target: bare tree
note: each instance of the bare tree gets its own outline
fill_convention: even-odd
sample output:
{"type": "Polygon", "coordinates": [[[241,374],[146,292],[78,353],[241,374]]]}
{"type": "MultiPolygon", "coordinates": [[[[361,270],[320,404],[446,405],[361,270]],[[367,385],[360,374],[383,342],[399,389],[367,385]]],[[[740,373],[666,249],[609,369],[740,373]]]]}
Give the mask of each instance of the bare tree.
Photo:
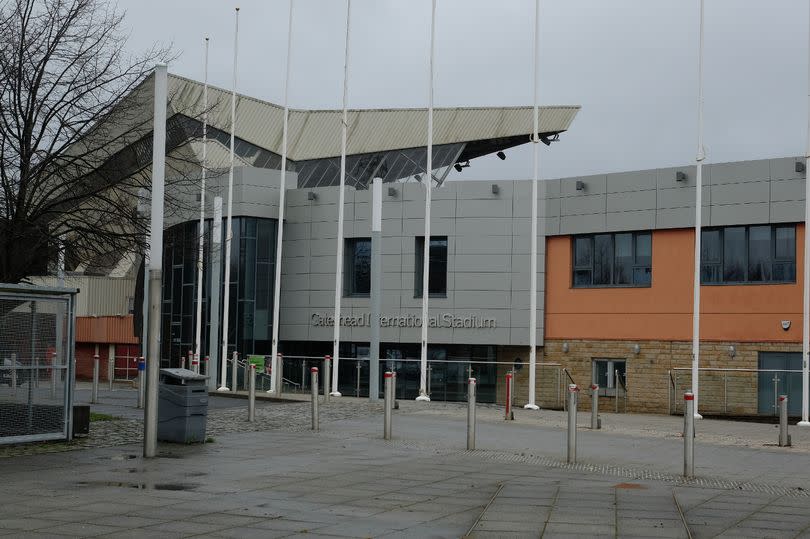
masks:
{"type": "MultiPolygon", "coordinates": [[[[139,193],[148,192],[150,181],[147,167],[151,161],[152,88],[146,79],[156,61],[168,61],[169,49],[156,46],[135,57],[127,53],[123,14],[99,0],[12,0],[0,5],[0,282],[19,282],[32,275],[45,273],[61,241],[70,261],[111,261],[143,247],[146,223],[136,210],[139,193]]],[[[169,144],[188,140],[188,116],[180,115],[169,121],[169,144]]]]}

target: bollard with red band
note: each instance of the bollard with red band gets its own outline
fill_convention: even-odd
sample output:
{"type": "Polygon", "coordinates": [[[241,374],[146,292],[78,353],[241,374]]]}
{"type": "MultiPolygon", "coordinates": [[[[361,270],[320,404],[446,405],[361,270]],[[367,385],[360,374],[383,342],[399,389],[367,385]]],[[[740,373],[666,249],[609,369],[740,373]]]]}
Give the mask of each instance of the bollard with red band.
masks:
{"type": "Polygon", "coordinates": [[[791,439],[788,430],[788,395],[781,395],[778,397],[779,411],[779,434],[778,445],[781,447],[786,447],[791,446],[791,439]]]}
{"type": "Polygon", "coordinates": [[[199,354],[195,353],[191,356],[191,370],[196,373],[198,374],[199,372],[199,354]]]}
{"type": "Polygon", "coordinates": [[[569,384],[568,389],[568,436],[567,459],[568,463],[576,463],[576,446],[577,442],[576,438],[577,416],[577,407],[579,387],[575,384],[569,384]]]}
{"type": "Polygon", "coordinates": [[[323,367],[324,371],[323,382],[323,388],[324,402],[328,402],[330,398],[331,371],[331,359],[332,359],[330,355],[325,355],[324,358],[324,363],[323,367]]]}
{"type": "Polygon", "coordinates": [[[684,470],[683,474],[685,478],[694,478],[694,441],[695,433],[694,429],[695,413],[695,406],[694,394],[688,392],[684,394],[685,407],[684,405],[684,430],[683,434],[684,440],[684,470]]]}
{"type": "Polygon", "coordinates": [[[318,374],[319,372],[317,367],[313,367],[310,369],[311,377],[311,402],[312,422],[311,429],[316,432],[319,431],[319,421],[318,398],[318,374]]]}
{"type": "Polygon", "coordinates": [[[511,371],[506,374],[506,392],[505,415],[505,420],[514,420],[514,415],[512,410],[513,390],[513,375],[511,371]]]}
{"type": "Polygon", "coordinates": [[[598,414],[599,400],[599,386],[596,384],[592,384],[590,387],[592,394],[592,399],[591,430],[597,430],[601,428],[601,421],[598,414]]]}

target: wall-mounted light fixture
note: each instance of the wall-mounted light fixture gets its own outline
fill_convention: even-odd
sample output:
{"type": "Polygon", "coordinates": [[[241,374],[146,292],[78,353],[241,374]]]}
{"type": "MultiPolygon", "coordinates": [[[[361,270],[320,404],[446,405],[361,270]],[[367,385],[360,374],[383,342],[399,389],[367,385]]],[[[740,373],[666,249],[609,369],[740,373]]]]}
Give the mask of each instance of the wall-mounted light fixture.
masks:
{"type": "Polygon", "coordinates": [[[688,176],[685,172],[681,171],[676,171],[675,177],[676,181],[681,182],[688,180],[688,176]]]}
{"type": "Polygon", "coordinates": [[[388,187],[388,196],[391,197],[396,197],[398,193],[397,189],[393,187],[388,187]]]}
{"type": "Polygon", "coordinates": [[[463,168],[467,168],[470,167],[470,163],[468,159],[466,162],[462,163],[456,163],[453,167],[457,170],[455,171],[461,172],[463,168]]]}
{"type": "Polygon", "coordinates": [[[500,151],[496,153],[496,154],[499,159],[504,160],[506,159],[506,156],[504,152],[502,151],[500,151]]]}
{"type": "Polygon", "coordinates": [[[805,164],[801,161],[797,161],[796,163],[795,161],[795,172],[800,173],[801,173],[805,172],[806,168],[805,164]]]}
{"type": "Polygon", "coordinates": [[[639,355],[640,351],[640,345],[638,344],[634,344],[633,347],[633,352],[635,355],[639,355]]]}
{"type": "Polygon", "coordinates": [[[568,353],[569,351],[569,344],[568,342],[564,342],[562,345],[562,349],[563,353],[568,353]]]}
{"type": "Polygon", "coordinates": [[[307,196],[308,198],[308,200],[312,201],[317,200],[317,194],[314,192],[310,191],[307,196]]]}
{"type": "Polygon", "coordinates": [[[736,349],[734,345],[729,345],[728,350],[728,354],[730,358],[734,358],[736,355],[736,349]]]}
{"type": "Polygon", "coordinates": [[[586,184],[582,181],[581,180],[577,180],[575,184],[575,187],[577,191],[582,191],[584,192],[586,188],[586,184]]]}
{"type": "Polygon", "coordinates": [[[499,186],[496,184],[492,184],[491,189],[492,194],[493,194],[497,195],[499,192],[499,186]]]}

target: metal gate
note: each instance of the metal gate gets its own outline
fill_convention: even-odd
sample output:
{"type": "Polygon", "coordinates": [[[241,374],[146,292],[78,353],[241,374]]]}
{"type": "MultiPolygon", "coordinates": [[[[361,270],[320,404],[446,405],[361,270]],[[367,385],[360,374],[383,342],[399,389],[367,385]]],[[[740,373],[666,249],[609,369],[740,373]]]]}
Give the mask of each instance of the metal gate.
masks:
{"type": "Polygon", "coordinates": [[[778,415],[778,395],[788,395],[789,414],[798,417],[801,413],[801,399],[802,393],[801,364],[802,354],[789,352],[759,352],[758,397],[758,413],[766,415],[778,415]]]}
{"type": "Polygon", "coordinates": [[[50,440],[69,440],[71,436],[74,360],[75,325],[74,310],[76,289],[71,289],[0,284],[0,444],[50,440]]]}

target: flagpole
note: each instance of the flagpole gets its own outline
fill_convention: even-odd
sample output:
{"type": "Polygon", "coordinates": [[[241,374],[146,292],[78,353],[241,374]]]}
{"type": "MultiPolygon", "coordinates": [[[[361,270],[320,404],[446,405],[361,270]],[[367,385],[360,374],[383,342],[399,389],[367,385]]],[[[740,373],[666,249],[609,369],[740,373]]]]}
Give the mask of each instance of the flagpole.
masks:
{"type": "Polygon", "coordinates": [[[238,25],[239,7],[235,11],[235,23],[233,69],[233,79],[231,97],[231,117],[230,158],[228,184],[227,218],[225,246],[225,261],[223,318],[222,345],[220,360],[221,366],[221,385],[217,391],[230,391],[227,385],[227,356],[229,321],[231,252],[232,234],[232,215],[234,164],[234,154],[236,119],[236,94],[237,72],[238,36],[238,25]]]}
{"type": "Polygon", "coordinates": [[[810,419],[808,415],[810,404],[809,388],[810,382],[810,373],[808,369],[808,362],[810,358],[810,231],[807,226],[810,221],[810,182],[808,178],[810,174],[810,28],[808,34],[808,137],[805,155],[805,204],[803,282],[803,320],[802,343],[802,418],[798,425],[805,427],[810,426],[810,419]]]}
{"type": "Polygon", "coordinates": [[[339,362],[340,327],[341,302],[342,290],[343,241],[344,215],[347,132],[347,108],[348,90],[350,30],[351,0],[347,0],[346,28],[344,66],[343,99],[341,134],[341,156],[338,213],[338,224],[336,244],[336,264],[335,297],[333,340],[332,396],[340,397],[342,395],[338,388],[339,362]]]}
{"type": "Polygon", "coordinates": [[[430,244],[432,181],[433,119],[434,54],[435,48],[435,20],[437,0],[432,1],[429,62],[428,101],[427,153],[426,172],[424,177],[425,199],[424,233],[423,250],[421,338],[420,371],[420,385],[419,394],[416,398],[417,401],[430,401],[426,388],[428,330],[429,324],[429,288],[430,244]]]}
{"type": "Polygon", "coordinates": [[[207,126],[208,92],[208,70],[209,38],[205,37],[203,104],[202,154],[201,175],[200,216],[198,232],[199,238],[197,268],[197,301],[195,347],[195,371],[199,373],[199,368],[201,353],[202,307],[203,273],[204,238],[205,212],[206,171],[207,163],[207,126]]]}
{"type": "Polygon", "coordinates": [[[288,97],[290,74],[292,34],[293,12],[294,0],[290,0],[288,19],[288,35],[283,98],[283,116],[282,151],[279,189],[279,199],[277,227],[276,250],[273,303],[271,365],[271,388],[266,392],[271,393],[278,391],[283,379],[283,365],[278,360],[278,348],[281,272],[284,217],[285,211],[286,179],[286,168],[288,144],[288,120],[289,116],[288,97]]]}
{"type": "Polygon", "coordinates": [[[692,392],[694,396],[694,418],[702,418],[698,409],[699,391],[700,318],[700,269],[702,217],[702,170],[705,157],[703,138],[703,60],[704,38],[704,0],[700,0],[699,49],[698,98],[698,144],[696,160],[696,192],[695,215],[694,265],[693,286],[693,329],[692,352],[692,392]]]}
{"type": "Polygon", "coordinates": [[[528,402],[524,407],[525,409],[538,410],[535,400],[536,382],[536,344],[537,322],[537,258],[538,204],[539,154],[539,97],[538,80],[539,46],[540,0],[535,1],[535,20],[533,70],[534,81],[533,106],[533,131],[532,135],[533,163],[531,233],[530,273],[531,271],[530,286],[529,359],[529,375],[528,402]]]}

